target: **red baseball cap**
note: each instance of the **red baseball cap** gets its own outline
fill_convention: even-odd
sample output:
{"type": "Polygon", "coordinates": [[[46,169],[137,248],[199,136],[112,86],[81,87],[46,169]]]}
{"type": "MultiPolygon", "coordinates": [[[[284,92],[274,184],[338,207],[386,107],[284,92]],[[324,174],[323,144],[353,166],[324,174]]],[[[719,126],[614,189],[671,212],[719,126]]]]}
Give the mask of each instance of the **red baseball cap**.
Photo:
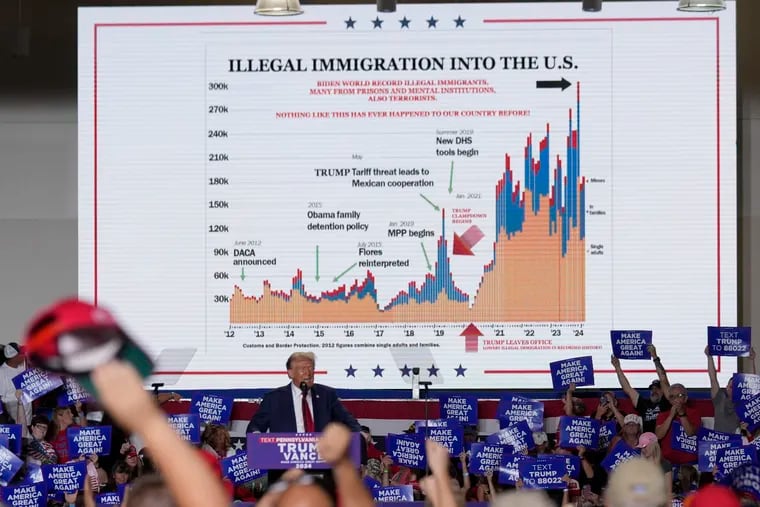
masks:
{"type": "Polygon", "coordinates": [[[111,313],[102,308],[78,299],[65,299],[43,309],[31,321],[27,329],[25,339],[25,351],[31,363],[42,368],[53,372],[74,375],[83,383],[84,387],[94,393],[88,375],[93,369],[117,357],[124,359],[133,364],[143,377],[149,375],[153,367],[152,362],[124,331],[111,313]]]}
{"type": "Polygon", "coordinates": [[[693,494],[687,497],[684,501],[684,507],[741,507],[740,501],[735,493],[728,487],[717,484],[710,484],[701,488],[693,494]]]}

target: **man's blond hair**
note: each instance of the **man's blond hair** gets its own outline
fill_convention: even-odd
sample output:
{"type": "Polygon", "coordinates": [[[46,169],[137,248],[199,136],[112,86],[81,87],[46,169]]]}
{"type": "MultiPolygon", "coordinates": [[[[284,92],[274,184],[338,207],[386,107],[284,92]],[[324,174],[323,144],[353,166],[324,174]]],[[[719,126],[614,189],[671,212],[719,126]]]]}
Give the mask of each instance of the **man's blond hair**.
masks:
{"type": "Polygon", "coordinates": [[[658,507],[667,503],[666,481],[664,473],[660,465],[644,458],[633,458],[621,464],[611,473],[605,493],[605,506],[610,507],[658,507]]]}
{"type": "Polygon", "coordinates": [[[289,370],[291,369],[291,365],[293,361],[305,360],[309,360],[315,366],[316,355],[312,352],[308,352],[298,351],[300,352],[295,352],[290,355],[286,362],[286,369],[289,370]]]}
{"type": "Polygon", "coordinates": [[[490,507],[554,507],[554,505],[545,492],[541,490],[516,490],[496,495],[490,503],[490,507]]]}

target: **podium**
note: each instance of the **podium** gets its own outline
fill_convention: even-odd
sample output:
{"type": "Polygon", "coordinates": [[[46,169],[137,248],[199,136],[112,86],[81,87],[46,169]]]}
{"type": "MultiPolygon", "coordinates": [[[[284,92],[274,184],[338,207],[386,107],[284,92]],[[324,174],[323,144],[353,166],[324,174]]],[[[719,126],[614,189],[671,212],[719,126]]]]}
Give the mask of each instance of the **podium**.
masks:
{"type": "MultiPolygon", "coordinates": [[[[308,470],[319,470],[330,469],[331,465],[325,462],[319,455],[317,451],[317,442],[322,433],[248,433],[247,437],[247,455],[249,467],[253,469],[282,470],[297,468],[308,470]]],[[[358,469],[361,462],[361,435],[353,432],[348,454],[358,469]]]]}

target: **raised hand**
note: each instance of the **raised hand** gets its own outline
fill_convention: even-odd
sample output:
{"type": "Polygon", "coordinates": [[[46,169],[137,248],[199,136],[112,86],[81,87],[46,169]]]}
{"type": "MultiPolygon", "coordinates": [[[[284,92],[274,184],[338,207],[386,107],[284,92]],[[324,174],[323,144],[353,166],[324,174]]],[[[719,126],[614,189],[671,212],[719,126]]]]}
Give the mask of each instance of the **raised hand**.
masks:
{"type": "Polygon", "coordinates": [[[439,443],[430,439],[425,441],[425,446],[428,463],[433,474],[443,477],[448,477],[449,461],[449,454],[448,449],[439,443]]]}
{"type": "Polygon", "coordinates": [[[148,417],[164,417],[149,395],[144,389],[143,380],[137,372],[130,364],[119,361],[112,361],[96,368],[92,373],[92,379],[99,394],[100,402],[118,423],[126,429],[132,432],[137,432],[145,423],[148,417]]]}
{"type": "Polygon", "coordinates": [[[321,457],[330,464],[334,464],[340,461],[347,456],[351,437],[351,432],[346,426],[338,423],[331,423],[325,429],[317,444],[317,449],[321,457]]]}

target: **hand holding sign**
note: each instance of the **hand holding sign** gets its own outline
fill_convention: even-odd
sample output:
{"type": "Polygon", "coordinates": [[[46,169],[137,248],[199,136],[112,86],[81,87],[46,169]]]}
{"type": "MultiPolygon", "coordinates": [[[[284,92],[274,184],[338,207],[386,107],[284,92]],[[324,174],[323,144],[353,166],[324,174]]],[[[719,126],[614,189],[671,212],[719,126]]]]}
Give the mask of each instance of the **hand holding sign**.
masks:
{"type": "Polygon", "coordinates": [[[421,421],[415,423],[418,433],[422,433],[429,439],[437,441],[446,447],[449,451],[450,456],[456,456],[463,450],[464,430],[460,422],[454,419],[443,420],[421,421]]]}
{"type": "Polygon", "coordinates": [[[734,403],[745,402],[760,394],[760,376],[755,374],[735,374],[733,378],[732,387],[732,395],[731,399],[734,403]]]}
{"type": "Polygon", "coordinates": [[[443,419],[455,419],[464,424],[468,424],[477,425],[478,419],[478,402],[477,397],[473,396],[455,395],[447,395],[440,398],[439,404],[441,413],[440,416],[443,419]]]}
{"type": "Polygon", "coordinates": [[[410,485],[402,485],[398,486],[393,486],[381,487],[373,490],[372,493],[375,501],[379,503],[386,503],[413,502],[414,498],[413,487],[410,485]]]}
{"type": "Polygon", "coordinates": [[[740,403],[736,407],[736,412],[742,422],[746,423],[746,425],[750,432],[753,432],[760,427],[760,396],[756,396],[740,403]]]}
{"type": "Polygon", "coordinates": [[[577,386],[586,386],[594,384],[593,361],[591,356],[583,356],[559,361],[551,362],[550,367],[552,377],[553,387],[556,391],[561,391],[573,384],[577,386]]]}
{"type": "Polygon", "coordinates": [[[708,329],[708,343],[709,355],[716,356],[722,356],[745,357],[750,354],[751,340],[751,328],[747,327],[716,327],[710,326],[708,329]]]}
{"type": "Polygon", "coordinates": [[[192,396],[191,402],[190,413],[199,415],[201,421],[225,425],[229,422],[233,403],[233,396],[225,396],[201,393],[197,393],[192,396]]]}
{"type": "Polygon", "coordinates": [[[424,434],[406,434],[400,435],[388,434],[386,441],[386,450],[396,464],[407,466],[413,468],[427,468],[426,459],[424,449],[424,434]]]}
{"type": "Polygon", "coordinates": [[[651,358],[648,348],[652,341],[652,330],[645,331],[639,330],[613,330],[610,332],[613,353],[614,357],[624,359],[638,360],[651,358]]]}
{"type": "Polygon", "coordinates": [[[471,456],[468,468],[469,472],[477,475],[481,475],[489,470],[497,470],[501,465],[503,456],[513,450],[507,446],[495,444],[489,444],[481,442],[471,444],[471,456]]]}
{"type": "Polygon", "coordinates": [[[22,395],[22,401],[28,403],[37,399],[61,386],[64,382],[59,376],[48,371],[37,368],[29,368],[13,378],[12,381],[17,391],[21,391],[22,395]]]}

